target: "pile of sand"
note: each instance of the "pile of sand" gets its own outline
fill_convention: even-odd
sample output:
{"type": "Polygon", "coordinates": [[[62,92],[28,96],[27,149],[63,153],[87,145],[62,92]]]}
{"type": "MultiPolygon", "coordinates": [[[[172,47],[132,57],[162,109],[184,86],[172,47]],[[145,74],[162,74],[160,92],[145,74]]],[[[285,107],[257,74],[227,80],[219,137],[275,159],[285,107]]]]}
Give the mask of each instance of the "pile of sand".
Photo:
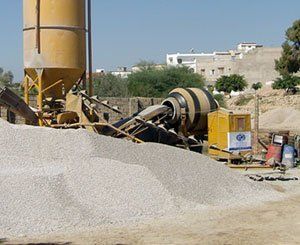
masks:
{"type": "Polygon", "coordinates": [[[286,130],[291,130],[300,131],[300,110],[298,110],[294,108],[279,108],[272,110],[268,111],[260,116],[260,127],[264,129],[286,130]]]}

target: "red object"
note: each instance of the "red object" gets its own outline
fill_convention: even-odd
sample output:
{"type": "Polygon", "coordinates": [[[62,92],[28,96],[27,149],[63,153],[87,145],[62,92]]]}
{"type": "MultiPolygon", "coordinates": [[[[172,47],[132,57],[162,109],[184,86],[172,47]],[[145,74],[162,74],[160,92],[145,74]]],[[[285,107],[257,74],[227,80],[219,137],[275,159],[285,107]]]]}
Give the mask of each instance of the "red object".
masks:
{"type": "Polygon", "coordinates": [[[274,145],[269,145],[268,150],[266,157],[266,159],[267,161],[271,159],[272,157],[275,161],[280,162],[281,162],[282,158],[282,146],[274,145]]]}

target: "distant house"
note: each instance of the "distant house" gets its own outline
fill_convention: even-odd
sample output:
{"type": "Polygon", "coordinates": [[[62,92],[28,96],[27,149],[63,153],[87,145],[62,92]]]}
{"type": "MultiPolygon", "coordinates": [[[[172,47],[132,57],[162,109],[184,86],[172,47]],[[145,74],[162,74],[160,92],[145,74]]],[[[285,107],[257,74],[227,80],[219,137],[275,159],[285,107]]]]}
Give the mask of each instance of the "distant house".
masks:
{"type": "Polygon", "coordinates": [[[272,81],[280,75],[275,70],[275,64],[274,60],[279,58],[281,54],[281,48],[274,48],[264,47],[255,43],[245,43],[247,42],[238,44],[236,50],[223,51],[221,52],[216,51],[212,53],[187,53],[167,54],[166,60],[167,66],[181,66],[181,65],[189,67],[194,72],[203,75],[206,79],[208,84],[214,84],[218,78],[224,75],[237,74],[244,75],[246,79],[250,84],[258,82],[266,83],[267,82],[272,81]]]}
{"type": "Polygon", "coordinates": [[[124,79],[128,78],[128,76],[133,72],[129,70],[128,71],[127,67],[118,67],[116,71],[112,71],[106,72],[105,69],[96,69],[96,75],[107,74],[111,74],[113,75],[121,78],[124,79]]]}
{"type": "Polygon", "coordinates": [[[127,67],[118,67],[116,71],[111,71],[110,73],[115,76],[117,76],[123,79],[129,78],[127,77],[133,72],[129,70],[128,71],[127,67]]]}

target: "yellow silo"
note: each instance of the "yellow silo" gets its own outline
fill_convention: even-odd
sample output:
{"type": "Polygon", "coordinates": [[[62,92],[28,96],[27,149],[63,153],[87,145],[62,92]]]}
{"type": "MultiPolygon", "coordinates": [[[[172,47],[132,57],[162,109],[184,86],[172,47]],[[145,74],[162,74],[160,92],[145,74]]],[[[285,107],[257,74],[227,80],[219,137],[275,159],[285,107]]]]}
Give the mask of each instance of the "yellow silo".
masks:
{"type": "Polygon", "coordinates": [[[25,100],[28,89],[28,77],[32,80],[39,93],[38,98],[38,106],[41,111],[43,108],[43,102],[46,98],[59,99],[64,99],[67,93],[74,85],[81,80],[85,80],[86,66],[86,8],[85,0],[23,0],[24,22],[24,59],[25,81],[25,100]]]}

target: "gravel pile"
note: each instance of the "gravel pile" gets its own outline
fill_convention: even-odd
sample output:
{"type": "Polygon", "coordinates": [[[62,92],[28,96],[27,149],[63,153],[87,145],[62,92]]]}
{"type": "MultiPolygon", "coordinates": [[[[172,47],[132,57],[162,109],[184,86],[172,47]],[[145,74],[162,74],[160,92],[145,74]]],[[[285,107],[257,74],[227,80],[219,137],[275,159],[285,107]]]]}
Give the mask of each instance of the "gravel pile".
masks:
{"type": "Polygon", "coordinates": [[[0,233],[2,237],[41,234],[56,232],[76,231],[86,229],[105,224],[115,224],[166,215],[172,215],[196,209],[201,209],[212,206],[248,205],[259,201],[272,199],[278,195],[263,184],[254,183],[220,164],[202,155],[167,146],[155,144],[135,144],[125,141],[98,135],[82,130],[55,130],[44,128],[37,128],[26,126],[14,126],[0,120],[0,191],[1,195],[0,204],[0,233]]]}

